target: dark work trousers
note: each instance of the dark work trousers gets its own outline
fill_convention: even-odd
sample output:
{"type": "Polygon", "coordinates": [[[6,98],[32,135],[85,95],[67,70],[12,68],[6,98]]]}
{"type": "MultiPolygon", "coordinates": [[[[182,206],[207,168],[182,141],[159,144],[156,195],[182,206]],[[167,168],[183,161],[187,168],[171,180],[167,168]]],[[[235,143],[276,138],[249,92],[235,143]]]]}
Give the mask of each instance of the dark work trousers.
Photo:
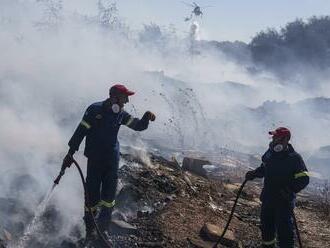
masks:
{"type": "Polygon", "coordinates": [[[275,240],[277,237],[278,244],[280,248],[294,248],[294,232],[293,217],[294,201],[289,202],[284,200],[275,203],[273,202],[262,202],[261,211],[261,228],[262,236],[264,247],[275,247],[275,240]]]}
{"type": "MultiPolygon", "coordinates": [[[[110,158],[88,158],[87,167],[87,175],[86,179],[88,198],[89,196],[89,202],[85,201],[85,205],[89,204],[95,214],[98,208],[102,209],[101,210],[98,220],[101,229],[107,229],[110,224],[112,211],[115,202],[115,198],[118,180],[119,152],[115,152],[110,158]]],[[[85,217],[86,231],[88,232],[93,230],[93,224],[89,212],[85,208],[85,217]]]]}

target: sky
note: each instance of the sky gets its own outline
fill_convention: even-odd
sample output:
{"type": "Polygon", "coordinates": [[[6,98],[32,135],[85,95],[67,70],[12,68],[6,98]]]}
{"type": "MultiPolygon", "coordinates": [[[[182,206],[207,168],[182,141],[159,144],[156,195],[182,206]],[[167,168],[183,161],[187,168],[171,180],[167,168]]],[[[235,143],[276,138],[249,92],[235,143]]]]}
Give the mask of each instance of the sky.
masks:
{"type": "MultiPolygon", "coordinates": [[[[237,40],[249,42],[256,33],[269,27],[278,28],[285,26],[285,24],[298,18],[307,19],[312,16],[327,15],[330,13],[330,0],[324,0],[247,0],[201,0],[195,2],[202,6],[214,6],[203,9],[204,15],[202,19],[199,19],[203,39],[214,40],[228,40],[233,41],[237,40]]],[[[189,30],[190,23],[184,22],[184,18],[190,15],[192,8],[186,5],[181,0],[116,0],[120,16],[132,27],[138,29],[151,22],[164,26],[175,25],[179,32],[183,33],[189,30]]],[[[91,13],[96,11],[95,1],[88,1],[72,0],[69,2],[65,2],[65,8],[78,8],[79,12],[91,13]]],[[[187,0],[186,3],[191,3],[187,0]]]]}

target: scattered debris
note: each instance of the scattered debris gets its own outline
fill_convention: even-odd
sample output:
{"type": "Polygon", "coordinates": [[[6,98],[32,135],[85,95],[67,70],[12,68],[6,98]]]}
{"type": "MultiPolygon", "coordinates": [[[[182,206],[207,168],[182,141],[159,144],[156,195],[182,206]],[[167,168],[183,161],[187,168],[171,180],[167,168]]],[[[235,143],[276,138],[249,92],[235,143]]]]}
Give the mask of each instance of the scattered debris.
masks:
{"type": "MultiPolygon", "coordinates": [[[[237,176],[238,169],[231,171],[226,171],[226,177],[213,178],[211,179],[190,170],[183,171],[177,162],[154,156],[149,157],[153,166],[145,164],[140,160],[126,153],[125,164],[119,169],[119,176],[121,183],[118,191],[116,208],[113,213],[112,230],[109,236],[114,247],[127,248],[149,247],[182,248],[192,247],[211,248],[221,233],[228,219],[233,202],[242,178],[237,176]],[[139,166],[130,166],[130,161],[134,161],[139,166]]],[[[260,202],[258,198],[261,184],[257,182],[250,182],[238,202],[237,209],[230,225],[230,230],[225,236],[225,241],[221,243],[221,247],[240,247],[251,248],[260,246],[260,222],[259,218],[260,210],[260,202]]],[[[296,213],[303,241],[305,247],[326,247],[330,240],[330,221],[314,210],[319,208],[318,202],[305,193],[297,198],[297,206],[296,213]],[[327,227],[320,231],[319,226],[327,227]]],[[[42,231],[28,243],[29,247],[40,248],[44,247],[55,248],[83,247],[82,242],[84,234],[82,220],[65,236],[58,236],[54,237],[54,233],[58,234],[63,222],[60,212],[56,205],[50,204],[42,217],[43,227],[42,231]]],[[[32,218],[32,214],[24,210],[24,206],[20,206],[17,200],[8,198],[0,198],[0,212],[2,216],[11,216],[12,226],[8,220],[4,222],[0,220],[0,225],[5,227],[10,234],[0,242],[0,248],[4,248],[9,237],[14,240],[20,237],[26,224],[32,218]]],[[[186,157],[185,168],[190,168],[187,164],[196,164],[192,168],[202,168],[202,164],[211,164],[205,160],[193,159],[186,157]]]]}
{"type": "Polygon", "coordinates": [[[205,165],[209,165],[212,163],[206,160],[199,159],[187,157],[186,156],[183,160],[182,165],[182,169],[185,171],[189,171],[195,174],[200,176],[207,177],[207,171],[202,167],[205,165]]]}

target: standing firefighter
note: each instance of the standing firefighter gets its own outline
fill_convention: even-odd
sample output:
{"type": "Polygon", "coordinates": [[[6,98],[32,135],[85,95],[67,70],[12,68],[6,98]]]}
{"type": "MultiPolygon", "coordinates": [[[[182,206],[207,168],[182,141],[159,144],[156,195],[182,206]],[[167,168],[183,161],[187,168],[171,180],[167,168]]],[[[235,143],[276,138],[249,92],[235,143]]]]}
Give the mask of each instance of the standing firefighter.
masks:
{"type": "Polygon", "coordinates": [[[246,180],[252,180],[256,178],[264,178],[264,186],[260,198],[262,202],[261,209],[261,227],[263,247],[275,247],[276,243],[276,236],[277,236],[279,247],[284,248],[294,248],[294,230],[293,220],[294,202],[296,194],[306,187],[310,181],[306,167],[302,158],[293,148],[289,141],[291,137],[290,131],[287,128],[281,127],[268,133],[272,136],[272,141],[269,146],[269,148],[262,157],[262,165],[253,171],[248,171],[246,175],[246,180]]]}
{"type": "MultiPolygon", "coordinates": [[[[129,101],[128,97],[135,94],[123,85],[117,84],[110,88],[109,94],[109,98],[101,102],[94,103],[88,107],[81,121],[69,142],[70,149],[65,157],[63,162],[66,167],[70,167],[73,162],[73,155],[79,148],[80,144],[86,135],[86,142],[84,154],[88,159],[87,166],[87,176],[86,180],[87,186],[87,193],[89,197],[89,202],[85,202],[85,205],[89,204],[94,215],[100,208],[100,212],[97,221],[101,231],[108,231],[110,223],[112,211],[115,204],[115,196],[118,178],[119,154],[118,132],[121,125],[125,125],[130,128],[136,131],[141,131],[148,128],[149,121],[155,121],[155,115],[148,110],[141,119],[135,118],[123,110],[124,105],[129,101]]],[[[86,228],[86,239],[95,238],[95,232],[91,214],[86,207],[84,219],[86,228]]]]}

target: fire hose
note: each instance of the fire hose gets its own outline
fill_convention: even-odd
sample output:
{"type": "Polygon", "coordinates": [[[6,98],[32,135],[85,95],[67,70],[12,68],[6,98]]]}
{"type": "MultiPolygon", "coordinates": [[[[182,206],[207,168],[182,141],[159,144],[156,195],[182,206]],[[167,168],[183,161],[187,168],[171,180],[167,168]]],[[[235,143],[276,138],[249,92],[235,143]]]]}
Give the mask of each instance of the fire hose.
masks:
{"type": "MultiPolygon", "coordinates": [[[[85,179],[82,171],[81,168],[77,162],[73,159],[73,162],[78,170],[78,171],[80,175],[84,190],[85,197],[87,208],[89,212],[91,215],[93,224],[101,241],[107,246],[105,247],[110,247],[112,246],[110,242],[106,239],[100,230],[95,219],[95,217],[89,203],[89,197],[88,193],[85,179]]],[[[237,193],[236,198],[229,217],[225,227],[223,231],[218,240],[213,247],[214,248],[218,248],[216,247],[220,244],[224,237],[229,227],[231,221],[233,217],[238,201],[239,198],[242,192],[244,187],[248,180],[244,180],[244,181],[241,185],[237,193]]],[[[297,237],[299,244],[300,248],[303,248],[301,239],[296,219],[294,212],[293,213],[293,220],[296,231],[297,237]]],[[[58,185],[60,181],[65,172],[66,167],[62,166],[60,173],[54,181],[54,184],[58,185]]]]}
{"type": "MultiPolygon", "coordinates": [[[[100,239],[104,244],[105,246],[109,248],[113,246],[112,245],[100,230],[98,226],[93,212],[90,205],[89,196],[85,179],[82,171],[81,168],[77,162],[72,157],[73,161],[73,162],[76,167],[78,171],[83,185],[86,204],[87,209],[91,216],[92,222],[98,235],[100,239]]],[[[54,184],[58,185],[62,177],[65,173],[66,167],[62,165],[61,171],[60,172],[56,179],[54,180],[54,184]]]]}
{"type": "MultiPolygon", "coordinates": [[[[234,204],[231,210],[231,212],[225,227],[223,230],[223,231],[218,240],[212,248],[217,248],[223,239],[227,231],[234,214],[237,204],[239,198],[242,192],[244,187],[248,180],[244,180],[244,181],[241,185],[237,193],[236,198],[234,202],[234,204]]],[[[293,220],[296,231],[297,237],[299,243],[299,247],[302,248],[303,248],[301,239],[297,223],[296,218],[294,212],[293,213],[293,220]]]]}

